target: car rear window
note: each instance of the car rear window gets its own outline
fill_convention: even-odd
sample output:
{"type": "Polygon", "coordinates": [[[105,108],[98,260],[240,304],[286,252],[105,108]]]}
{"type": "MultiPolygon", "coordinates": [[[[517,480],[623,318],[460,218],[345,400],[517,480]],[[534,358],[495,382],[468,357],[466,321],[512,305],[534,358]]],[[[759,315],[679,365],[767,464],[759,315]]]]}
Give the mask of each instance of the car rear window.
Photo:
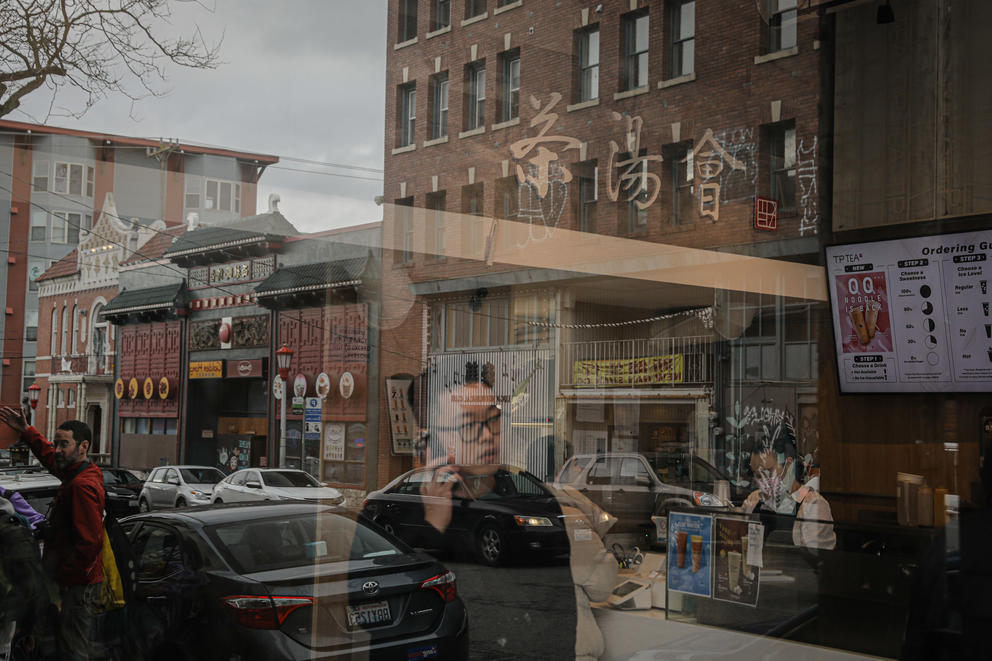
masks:
{"type": "Polygon", "coordinates": [[[557,479],[558,482],[568,484],[575,482],[592,459],[592,457],[573,457],[562,468],[557,479]]]}
{"type": "Polygon", "coordinates": [[[288,471],[268,471],[262,473],[262,480],[266,486],[277,487],[319,487],[322,485],[306,472],[288,471]]]}
{"type": "Polygon", "coordinates": [[[215,484],[223,479],[225,475],[216,469],[210,468],[186,468],[181,470],[182,477],[187,484],[215,484]]]}
{"type": "Polygon", "coordinates": [[[205,528],[208,536],[214,541],[231,566],[243,574],[322,563],[350,561],[403,554],[405,551],[366,526],[347,517],[331,514],[317,516],[305,514],[296,516],[234,522],[205,528]]]}

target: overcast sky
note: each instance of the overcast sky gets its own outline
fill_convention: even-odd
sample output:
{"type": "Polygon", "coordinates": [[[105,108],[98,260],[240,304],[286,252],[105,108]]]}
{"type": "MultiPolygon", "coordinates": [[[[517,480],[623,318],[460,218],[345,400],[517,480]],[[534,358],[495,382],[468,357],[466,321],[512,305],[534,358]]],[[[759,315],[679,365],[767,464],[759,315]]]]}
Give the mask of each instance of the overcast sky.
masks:
{"type": "MultiPolygon", "coordinates": [[[[177,29],[191,27],[195,20],[208,40],[222,40],[221,65],[217,70],[190,70],[170,65],[167,96],[143,99],[132,107],[128,99],[114,98],[92,107],[82,119],[53,116],[46,123],[59,126],[153,138],[163,138],[277,155],[282,161],[264,172],[259,189],[258,210],[265,210],[269,193],[280,193],[282,213],[303,232],[381,220],[381,210],[372,200],[382,192],[381,173],[321,166],[289,159],[300,159],[382,170],[383,148],[386,27],[386,0],[206,0],[206,10],[194,3],[177,3],[173,22],[177,29]],[[340,177],[330,173],[374,179],[378,181],[340,177]],[[308,174],[287,169],[320,172],[308,174]]],[[[40,90],[7,119],[44,122],[51,96],[40,90]]],[[[55,99],[68,102],[73,97],[55,99]]]]}

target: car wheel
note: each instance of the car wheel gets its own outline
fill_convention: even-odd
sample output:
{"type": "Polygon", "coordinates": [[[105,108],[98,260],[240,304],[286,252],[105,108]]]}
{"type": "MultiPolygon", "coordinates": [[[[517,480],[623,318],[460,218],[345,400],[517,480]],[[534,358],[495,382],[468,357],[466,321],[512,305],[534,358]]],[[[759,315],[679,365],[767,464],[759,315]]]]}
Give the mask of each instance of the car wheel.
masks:
{"type": "Polygon", "coordinates": [[[476,539],[476,547],[478,559],[484,564],[490,566],[497,566],[505,559],[506,555],[505,540],[499,528],[492,524],[485,524],[479,529],[476,539]]]}
{"type": "Polygon", "coordinates": [[[213,501],[213,504],[223,504],[223,500],[220,498],[218,498],[213,501]]]}
{"type": "Polygon", "coordinates": [[[142,497],[139,501],[139,512],[150,512],[150,507],[147,500],[142,497]]]}
{"type": "Polygon", "coordinates": [[[186,507],[186,502],[184,498],[181,497],[177,499],[175,506],[178,510],[179,509],[186,507]]]}

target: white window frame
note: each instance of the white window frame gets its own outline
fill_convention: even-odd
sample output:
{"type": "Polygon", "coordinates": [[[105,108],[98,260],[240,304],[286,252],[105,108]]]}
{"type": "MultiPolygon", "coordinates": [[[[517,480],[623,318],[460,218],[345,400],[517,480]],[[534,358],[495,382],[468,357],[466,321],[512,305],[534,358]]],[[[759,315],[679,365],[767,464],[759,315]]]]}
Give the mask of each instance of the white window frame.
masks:
{"type": "Polygon", "coordinates": [[[32,188],[33,192],[48,192],[51,177],[51,163],[47,160],[36,160],[33,165],[32,188]],[[39,180],[43,180],[44,184],[39,186],[39,180]],[[44,174],[38,174],[43,168],[44,174]]]}
{"type": "Polygon", "coordinates": [[[62,309],[61,328],[61,335],[60,346],[61,350],[60,355],[68,355],[68,341],[69,311],[68,306],[64,305],[62,309]]]}
{"type": "Polygon", "coordinates": [[[768,52],[772,53],[790,49],[798,45],[798,0],[768,0],[768,52]]]}
{"type": "Polygon", "coordinates": [[[58,341],[58,307],[53,305],[51,317],[51,334],[49,352],[52,356],[57,355],[58,341]]]}
{"type": "Polygon", "coordinates": [[[433,80],[432,91],[432,105],[433,111],[432,132],[431,139],[439,139],[447,136],[448,113],[449,103],[449,93],[450,89],[448,72],[444,72],[435,76],[433,80]]]}
{"type": "Polygon", "coordinates": [[[518,49],[504,53],[502,59],[502,80],[501,121],[509,121],[519,117],[520,71],[520,51],[518,49]]]}
{"type": "Polygon", "coordinates": [[[184,195],[184,209],[200,210],[204,193],[203,177],[192,176],[186,177],[184,195]],[[191,198],[195,195],[195,204],[190,204],[191,198]]]}
{"type": "Polygon", "coordinates": [[[400,148],[414,144],[415,139],[416,119],[416,86],[415,82],[400,86],[401,107],[400,148]]]}
{"type": "Polygon", "coordinates": [[[624,69],[623,91],[629,91],[649,85],[650,15],[644,11],[636,14],[624,16],[622,21],[623,37],[624,69]],[[638,38],[638,26],[644,21],[644,37],[642,44],[638,38]]]}
{"type": "MultiPolygon", "coordinates": [[[[202,189],[202,209],[210,211],[234,212],[240,215],[240,194],[241,188],[240,183],[234,181],[209,178],[203,178],[204,183],[202,189]],[[214,192],[211,197],[210,188],[214,186],[214,192]],[[208,206],[207,202],[212,202],[214,206],[208,206]],[[223,193],[226,186],[227,188],[226,194],[223,193]]],[[[197,194],[190,193],[187,186],[187,195],[197,194]]],[[[186,205],[185,209],[196,209],[186,205]]],[[[188,202],[184,198],[184,205],[188,202]]]]}
{"type": "Polygon", "coordinates": [[[49,213],[42,209],[31,209],[30,232],[29,237],[30,241],[36,241],[43,242],[48,240],[49,234],[49,213]],[[42,229],[40,238],[35,236],[35,229],[42,229]]]}
{"type": "Polygon", "coordinates": [[[584,29],[580,32],[578,40],[578,95],[577,102],[585,102],[599,99],[600,33],[599,25],[584,29]]]}
{"type": "Polygon", "coordinates": [[[83,165],[79,163],[64,161],[56,161],[55,165],[53,185],[53,192],[61,194],[82,196],[84,191],[84,176],[86,172],[83,165]],[[78,181],[79,187],[78,191],[73,191],[73,171],[78,169],[78,181]],[[66,172],[60,184],[60,179],[58,175],[60,165],[66,167],[66,172]]]}
{"type": "Polygon", "coordinates": [[[88,229],[84,224],[84,219],[88,217],[78,212],[60,211],[53,211],[51,214],[52,220],[50,238],[52,243],[75,245],[79,242],[80,234],[88,229]],[[59,232],[56,231],[57,226],[56,221],[61,225],[59,232]],[[70,240],[73,236],[75,233],[75,240],[70,240]]]}
{"type": "Polygon", "coordinates": [[[467,129],[472,130],[485,126],[485,98],[486,70],[484,61],[476,61],[469,65],[468,85],[469,99],[468,106],[467,129]]]}
{"type": "Polygon", "coordinates": [[[676,78],[694,73],[695,67],[695,0],[685,0],[672,5],[669,16],[669,31],[671,48],[670,53],[669,74],[671,78],[676,78]],[[688,68],[686,64],[687,58],[689,62],[688,68]],[[686,33],[682,34],[684,28],[686,33]]]}

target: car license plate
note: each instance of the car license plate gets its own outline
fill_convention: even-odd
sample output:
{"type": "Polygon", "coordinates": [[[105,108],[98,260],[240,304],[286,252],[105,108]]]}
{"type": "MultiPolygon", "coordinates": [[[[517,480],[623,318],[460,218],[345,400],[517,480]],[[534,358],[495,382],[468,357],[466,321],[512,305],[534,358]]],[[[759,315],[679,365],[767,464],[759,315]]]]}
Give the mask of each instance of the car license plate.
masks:
{"type": "Polygon", "coordinates": [[[347,614],[349,626],[354,627],[358,627],[387,622],[391,621],[391,616],[388,601],[381,601],[372,603],[359,605],[347,605],[347,614]]]}

